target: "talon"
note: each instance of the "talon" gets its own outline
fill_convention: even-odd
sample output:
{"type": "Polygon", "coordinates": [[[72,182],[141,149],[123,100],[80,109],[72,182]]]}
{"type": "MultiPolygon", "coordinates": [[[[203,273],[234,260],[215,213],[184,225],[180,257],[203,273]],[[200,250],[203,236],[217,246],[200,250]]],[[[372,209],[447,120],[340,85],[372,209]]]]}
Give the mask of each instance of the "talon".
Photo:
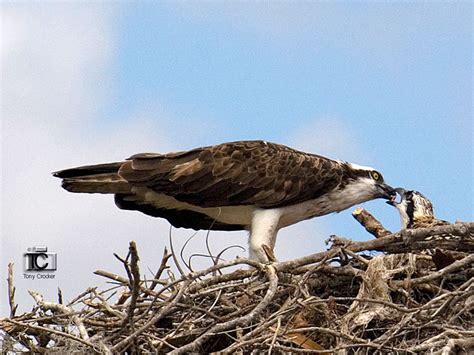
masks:
{"type": "Polygon", "coordinates": [[[268,263],[277,262],[277,260],[272,249],[267,245],[265,244],[263,244],[262,247],[266,255],[268,260],[267,265],[268,263]]]}

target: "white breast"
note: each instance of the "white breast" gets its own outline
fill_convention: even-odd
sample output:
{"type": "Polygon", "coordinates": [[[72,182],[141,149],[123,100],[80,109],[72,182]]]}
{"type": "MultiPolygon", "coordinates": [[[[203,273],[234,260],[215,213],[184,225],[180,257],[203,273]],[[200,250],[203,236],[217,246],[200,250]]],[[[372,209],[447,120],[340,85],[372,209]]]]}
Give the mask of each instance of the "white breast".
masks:
{"type": "MultiPolygon", "coordinates": [[[[374,184],[372,180],[366,179],[360,179],[346,186],[343,190],[335,190],[315,199],[288,206],[271,209],[280,216],[278,229],[313,217],[320,216],[335,212],[339,212],[356,204],[364,202],[373,198],[373,194],[374,184]]],[[[238,206],[210,207],[206,208],[179,201],[172,197],[158,193],[143,187],[135,187],[131,189],[139,198],[149,204],[159,208],[182,210],[189,210],[204,214],[222,223],[250,226],[255,212],[257,208],[253,206],[238,206]]]]}
{"type": "Polygon", "coordinates": [[[360,179],[348,185],[342,190],[334,190],[318,198],[293,205],[284,207],[280,223],[282,227],[290,225],[309,218],[320,216],[335,212],[339,212],[357,204],[367,201],[373,198],[375,185],[372,179],[360,179]]]}

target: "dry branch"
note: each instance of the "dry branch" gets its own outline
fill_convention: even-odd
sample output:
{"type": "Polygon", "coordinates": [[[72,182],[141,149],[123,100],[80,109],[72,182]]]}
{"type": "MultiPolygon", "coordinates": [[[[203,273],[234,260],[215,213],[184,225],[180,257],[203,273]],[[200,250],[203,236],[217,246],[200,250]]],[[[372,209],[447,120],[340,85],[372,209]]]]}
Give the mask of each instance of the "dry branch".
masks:
{"type": "Polygon", "coordinates": [[[373,216],[366,210],[362,208],[356,208],[352,213],[352,215],[369,233],[373,235],[377,238],[380,238],[392,234],[391,232],[384,228],[382,224],[373,216]]]}
{"type": "Polygon", "coordinates": [[[428,229],[406,230],[390,234],[366,211],[357,210],[357,219],[377,238],[359,243],[333,236],[331,249],[298,259],[265,265],[243,258],[227,261],[211,255],[213,265],[204,270],[172,276],[164,277],[164,273],[178,258],[176,254],[165,251],[156,271],[148,280],[140,274],[138,249],[135,242],[130,242],[128,258],[117,257],[125,268],[125,276],[97,270],[97,275],[113,280],[116,285],[114,289],[105,291],[89,288],[66,304],[45,301],[38,292],[30,291],[37,304],[30,313],[15,315],[13,268],[9,267],[7,283],[11,313],[9,318],[0,319],[0,327],[8,341],[3,341],[1,352],[17,349],[39,353],[51,351],[93,353],[157,353],[170,352],[174,354],[219,352],[226,353],[249,353],[253,351],[272,353],[291,353],[382,352],[406,353],[427,352],[443,354],[474,351],[474,223],[460,223],[428,229]],[[438,270],[428,250],[437,249],[455,256],[448,264],[438,270]],[[237,266],[244,269],[225,274],[226,269],[237,266]]]}
{"type": "Polygon", "coordinates": [[[129,251],[131,258],[131,262],[130,266],[131,272],[129,276],[130,278],[129,282],[132,287],[132,294],[129,306],[127,320],[133,330],[134,326],[133,318],[135,309],[137,304],[137,300],[139,296],[140,288],[140,273],[138,264],[139,258],[137,249],[135,241],[130,241],[129,251]]]}
{"type": "Polygon", "coordinates": [[[8,295],[10,310],[10,318],[14,318],[17,309],[17,305],[15,303],[15,295],[16,289],[14,285],[13,272],[13,268],[14,264],[9,262],[8,267],[8,274],[7,278],[8,290],[8,295]]]}

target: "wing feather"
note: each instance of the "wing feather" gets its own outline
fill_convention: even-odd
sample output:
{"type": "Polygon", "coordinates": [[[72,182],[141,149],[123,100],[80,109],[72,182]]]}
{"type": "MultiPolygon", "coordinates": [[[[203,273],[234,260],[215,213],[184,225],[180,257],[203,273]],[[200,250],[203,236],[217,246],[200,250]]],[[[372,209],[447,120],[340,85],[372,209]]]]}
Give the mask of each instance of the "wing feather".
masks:
{"type": "Polygon", "coordinates": [[[119,175],[133,185],[146,187],[160,193],[164,193],[181,201],[205,207],[240,205],[254,205],[264,208],[271,208],[300,202],[317,197],[339,184],[343,173],[340,163],[323,157],[294,150],[285,146],[261,141],[241,141],[194,149],[190,151],[173,153],[163,155],[146,153],[132,156],[119,170],[119,175]]]}

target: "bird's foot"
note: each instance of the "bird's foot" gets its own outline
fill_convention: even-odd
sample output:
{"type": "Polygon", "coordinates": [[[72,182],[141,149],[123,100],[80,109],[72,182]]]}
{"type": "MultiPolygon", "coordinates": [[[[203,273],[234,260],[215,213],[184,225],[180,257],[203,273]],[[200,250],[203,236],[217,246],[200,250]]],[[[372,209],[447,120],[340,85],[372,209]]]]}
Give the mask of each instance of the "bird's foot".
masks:
{"type": "Polygon", "coordinates": [[[264,245],[263,243],[262,248],[266,256],[267,260],[266,264],[270,264],[274,262],[277,262],[277,260],[275,256],[272,248],[265,244],[264,245]]]}

